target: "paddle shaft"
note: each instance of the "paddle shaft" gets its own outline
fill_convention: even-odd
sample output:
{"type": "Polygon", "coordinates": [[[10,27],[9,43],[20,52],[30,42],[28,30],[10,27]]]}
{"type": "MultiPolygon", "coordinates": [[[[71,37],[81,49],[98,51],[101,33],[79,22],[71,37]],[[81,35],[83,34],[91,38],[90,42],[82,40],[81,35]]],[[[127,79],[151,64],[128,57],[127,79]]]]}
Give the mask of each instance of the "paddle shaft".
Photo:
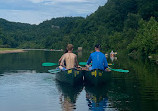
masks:
{"type": "MultiPolygon", "coordinates": [[[[79,62],[79,65],[87,65],[87,62],[79,62]]],[[[115,64],[109,63],[107,64],[109,65],[113,65],[115,64]]],[[[90,66],[92,64],[91,62],[90,66]]]]}

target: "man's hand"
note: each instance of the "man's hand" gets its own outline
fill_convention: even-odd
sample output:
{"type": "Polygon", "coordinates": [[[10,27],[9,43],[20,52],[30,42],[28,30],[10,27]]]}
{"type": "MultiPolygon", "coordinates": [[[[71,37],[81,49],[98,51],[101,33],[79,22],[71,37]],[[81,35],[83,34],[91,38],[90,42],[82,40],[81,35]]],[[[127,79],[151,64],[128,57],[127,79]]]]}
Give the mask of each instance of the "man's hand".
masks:
{"type": "Polygon", "coordinates": [[[91,66],[88,65],[84,65],[88,68],[91,66]]]}
{"type": "Polygon", "coordinates": [[[82,67],[78,65],[77,68],[82,68],[82,67]]]}
{"type": "Polygon", "coordinates": [[[105,71],[110,72],[111,70],[110,71],[109,67],[105,69],[105,71]]]}

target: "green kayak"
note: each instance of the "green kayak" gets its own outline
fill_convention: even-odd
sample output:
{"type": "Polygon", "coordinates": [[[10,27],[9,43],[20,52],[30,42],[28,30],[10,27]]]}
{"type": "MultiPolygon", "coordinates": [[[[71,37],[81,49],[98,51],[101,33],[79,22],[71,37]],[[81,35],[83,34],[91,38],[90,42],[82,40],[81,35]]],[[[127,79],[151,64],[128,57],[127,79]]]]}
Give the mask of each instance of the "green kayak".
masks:
{"type": "Polygon", "coordinates": [[[111,72],[107,72],[102,70],[96,69],[97,70],[88,71],[84,71],[84,80],[86,84],[91,84],[96,86],[101,84],[108,83],[106,82],[110,81],[111,77],[111,72]]]}
{"type": "Polygon", "coordinates": [[[83,74],[82,70],[70,69],[69,70],[63,71],[62,71],[55,73],[56,75],[56,79],[59,81],[71,84],[72,85],[79,84],[83,84],[83,74]]]}

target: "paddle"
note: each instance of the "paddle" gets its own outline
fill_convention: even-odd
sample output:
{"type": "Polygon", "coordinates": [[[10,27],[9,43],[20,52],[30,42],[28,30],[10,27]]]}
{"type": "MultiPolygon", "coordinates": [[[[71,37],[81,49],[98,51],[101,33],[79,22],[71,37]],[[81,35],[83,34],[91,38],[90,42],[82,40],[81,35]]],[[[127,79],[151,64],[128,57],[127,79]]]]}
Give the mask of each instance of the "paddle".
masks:
{"type": "Polygon", "coordinates": [[[61,71],[58,67],[57,69],[52,69],[47,71],[53,74],[57,73],[61,71]]]}
{"type": "Polygon", "coordinates": [[[117,69],[113,69],[109,67],[110,70],[118,72],[123,72],[128,73],[129,71],[129,70],[117,69]]]}
{"type": "MultiPolygon", "coordinates": [[[[117,69],[108,68],[110,69],[110,70],[118,72],[123,72],[128,73],[129,71],[130,70],[117,69]]],[[[80,62],[79,65],[87,65],[87,62],[80,62]]],[[[115,65],[110,63],[109,63],[108,65],[115,65]]]]}
{"type": "MultiPolygon", "coordinates": [[[[54,69],[48,70],[48,72],[53,74],[57,73],[61,71],[59,68],[54,69]]],[[[42,66],[54,66],[59,64],[57,63],[53,63],[47,62],[49,63],[42,63],[42,66]]]]}
{"type": "MultiPolygon", "coordinates": [[[[128,73],[129,71],[130,70],[117,69],[108,68],[110,69],[110,70],[118,72],[123,72],[128,73]]],[[[53,66],[58,65],[58,63],[43,63],[42,66],[53,66]]],[[[53,69],[51,70],[47,70],[51,73],[56,73],[61,71],[58,69],[53,69]]],[[[82,65],[86,65],[88,63],[84,62],[80,62],[79,64],[82,65]]],[[[108,63],[108,65],[109,65],[109,64],[108,63]]],[[[112,63],[112,65],[113,65],[113,64],[112,63]]]]}
{"type": "Polygon", "coordinates": [[[58,63],[42,63],[42,66],[53,66],[58,65],[58,63]]]}
{"type": "MultiPolygon", "coordinates": [[[[42,66],[54,66],[59,64],[57,63],[51,63],[47,62],[49,63],[42,63],[42,66]]],[[[87,65],[87,62],[79,62],[79,65],[87,65]]],[[[113,65],[115,64],[108,63],[108,65],[113,65]]],[[[90,66],[92,64],[91,62],[90,66]]]]}
{"type": "MultiPolygon", "coordinates": [[[[79,65],[87,65],[87,62],[79,62],[79,65]]],[[[108,63],[108,65],[113,65],[115,64],[108,63]]],[[[91,62],[90,65],[92,64],[91,62]]]]}

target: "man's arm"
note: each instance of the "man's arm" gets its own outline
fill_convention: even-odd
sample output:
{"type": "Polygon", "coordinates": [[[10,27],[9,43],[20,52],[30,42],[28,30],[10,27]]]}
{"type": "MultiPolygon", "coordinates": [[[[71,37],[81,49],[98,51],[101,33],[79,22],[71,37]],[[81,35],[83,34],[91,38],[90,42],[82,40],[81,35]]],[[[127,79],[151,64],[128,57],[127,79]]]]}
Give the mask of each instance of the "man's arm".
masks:
{"type": "Polygon", "coordinates": [[[104,61],[104,63],[103,61],[105,69],[108,68],[108,64],[105,56],[104,61]]]}
{"type": "Polygon", "coordinates": [[[64,55],[63,54],[59,60],[59,64],[60,64],[64,55]]]}
{"type": "Polygon", "coordinates": [[[77,54],[75,57],[75,62],[77,68],[78,66],[77,56],[77,54]]]}
{"type": "Polygon", "coordinates": [[[65,56],[63,54],[60,64],[60,66],[64,66],[64,64],[65,56]]]}
{"type": "Polygon", "coordinates": [[[89,60],[88,58],[87,65],[89,65],[90,64],[92,60],[91,56],[90,54],[89,60]]]}

